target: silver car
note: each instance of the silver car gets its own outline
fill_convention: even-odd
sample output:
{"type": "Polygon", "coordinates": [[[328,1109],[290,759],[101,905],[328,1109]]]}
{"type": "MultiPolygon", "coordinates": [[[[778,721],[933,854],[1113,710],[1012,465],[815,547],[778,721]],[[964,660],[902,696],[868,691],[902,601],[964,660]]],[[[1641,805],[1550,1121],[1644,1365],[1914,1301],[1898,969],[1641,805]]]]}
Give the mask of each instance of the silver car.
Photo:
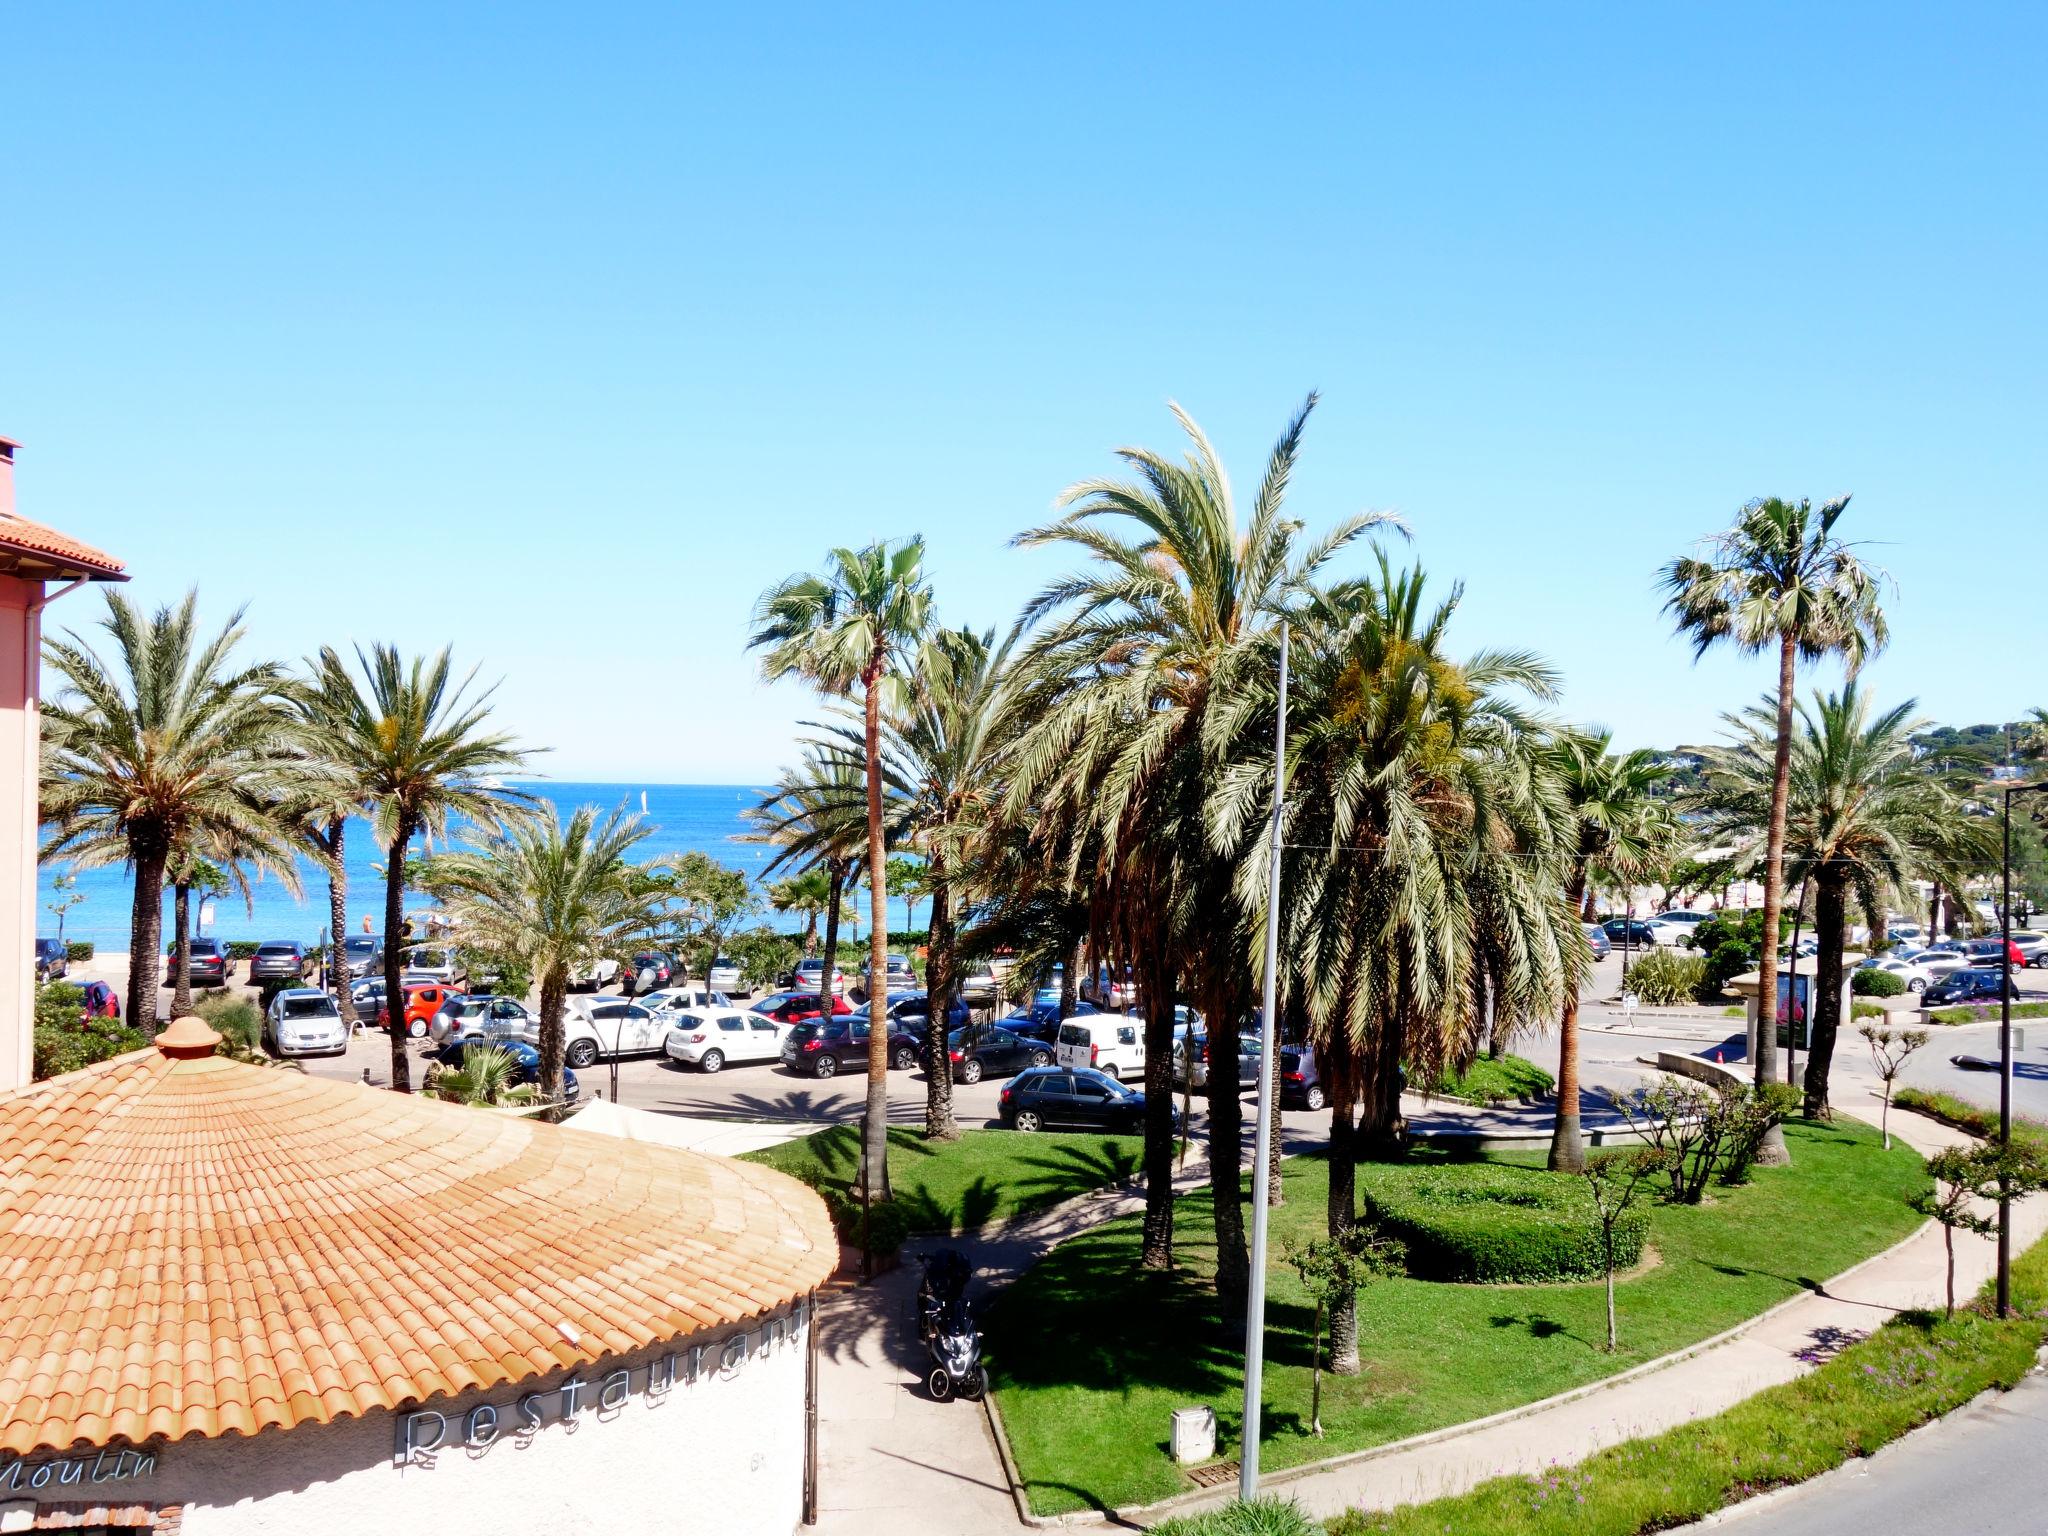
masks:
{"type": "Polygon", "coordinates": [[[464,995],[451,999],[428,1023],[428,1038],[433,1046],[439,1047],[451,1039],[473,1034],[495,1037],[514,1036],[537,1046],[539,1037],[539,1018],[518,999],[504,996],[464,995]]]}
{"type": "Polygon", "coordinates": [[[334,998],[323,991],[311,988],[287,988],[274,995],[264,1015],[263,1045],[275,1055],[288,1058],[346,1054],[349,1032],[334,998]]]}
{"type": "Polygon", "coordinates": [[[706,983],[715,991],[731,994],[743,994],[747,991],[741,967],[732,959],[722,955],[716,957],[708,969],[706,983]]]}

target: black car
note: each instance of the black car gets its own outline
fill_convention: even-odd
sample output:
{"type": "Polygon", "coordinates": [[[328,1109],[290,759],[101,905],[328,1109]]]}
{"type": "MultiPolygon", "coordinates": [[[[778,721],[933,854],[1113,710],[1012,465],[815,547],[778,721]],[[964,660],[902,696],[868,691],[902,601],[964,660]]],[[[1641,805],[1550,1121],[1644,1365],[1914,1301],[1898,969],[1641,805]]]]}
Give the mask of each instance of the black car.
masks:
{"type": "Polygon", "coordinates": [[[1308,1046],[1282,1046],[1277,1059],[1282,1105],[1317,1111],[1325,1107],[1327,1095],[1321,1086],[1314,1051],[1308,1046]]]}
{"type": "MultiPolygon", "coordinates": [[[[224,987],[228,981],[231,964],[225,943],[215,938],[195,937],[189,940],[189,980],[191,985],[205,987],[224,987]]],[[[176,949],[174,944],[167,952],[169,978],[175,981],[176,949]]]]}
{"type": "Polygon", "coordinates": [[[35,976],[38,984],[64,977],[68,971],[68,947],[57,940],[48,938],[38,938],[35,942],[35,976]]]}
{"type": "Polygon", "coordinates": [[[341,949],[346,979],[353,980],[381,973],[384,961],[384,944],[380,938],[365,934],[346,936],[341,949]]]}
{"type": "MultiPolygon", "coordinates": [[[[838,1017],[826,1024],[815,1020],[795,1026],[784,1041],[779,1058],[788,1068],[820,1078],[830,1078],[842,1070],[864,1070],[868,1064],[869,1026],[865,1017],[838,1017]]],[[[924,1043],[920,1037],[891,1023],[888,1038],[888,1058],[891,1068],[906,1069],[919,1064],[924,1043]]]]}
{"type": "Polygon", "coordinates": [[[955,1081],[966,1084],[978,1083],[984,1076],[1006,1076],[1034,1067],[1048,1066],[1052,1061],[1051,1047],[1043,1041],[1019,1035],[998,1026],[978,1028],[966,1027],[953,1030],[948,1038],[948,1052],[955,1081]]]}
{"type": "Polygon", "coordinates": [[[1655,931],[1646,921],[1621,918],[1607,920],[1601,927],[1612,948],[1651,949],[1656,947],[1655,931]]]}
{"type": "MultiPolygon", "coordinates": [[[[536,1047],[520,1039],[473,1034],[448,1040],[439,1049],[440,1060],[458,1069],[469,1047],[492,1047],[508,1052],[513,1058],[516,1068],[516,1081],[521,1084],[537,1085],[540,1080],[540,1053],[536,1047]]],[[[573,1104],[580,1098],[580,1084],[574,1070],[565,1065],[562,1070],[562,1102],[573,1104]]]]}
{"type": "Polygon", "coordinates": [[[665,952],[655,951],[644,951],[632,955],[621,976],[621,991],[629,995],[642,990],[651,991],[666,987],[681,978],[683,967],[675,957],[665,952]]]}
{"type": "Polygon", "coordinates": [[[259,945],[250,963],[248,980],[253,984],[269,981],[304,981],[307,959],[305,947],[296,941],[265,941],[259,945]]]}
{"type": "MultiPolygon", "coordinates": [[[[1144,1132],[1146,1095],[1090,1068],[1069,1069],[1051,1066],[1026,1069],[1002,1089],[998,1113],[1003,1126],[1022,1132],[1034,1132],[1054,1125],[1126,1133],[1144,1132]]],[[[1178,1105],[1169,1106],[1176,1130],[1180,1121],[1178,1105]]]]}
{"type": "MultiPolygon", "coordinates": [[[[1035,1002],[996,1022],[996,1027],[1051,1046],[1056,1042],[1060,1019],[1057,1003],[1035,1002]]],[[[1077,998],[1068,1016],[1075,1017],[1097,1014],[1102,1011],[1092,1002],[1077,998]]]]}
{"type": "MultiPolygon", "coordinates": [[[[886,1012],[892,1024],[921,1037],[928,1024],[930,1013],[929,997],[925,991],[891,991],[888,996],[886,1012]]],[[[947,1009],[948,1028],[956,1028],[970,1022],[971,1012],[964,1000],[956,997],[947,1009]]],[[[853,1017],[866,1018],[870,1010],[865,1004],[854,1009],[853,1017]]]]}
{"type": "Polygon", "coordinates": [[[2007,983],[2000,970],[1958,969],[1929,985],[1921,995],[1922,1007],[1928,1007],[1981,1000],[1998,1000],[2002,994],[2017,999],[2021,995],[2017,983],[2007,983]]]}

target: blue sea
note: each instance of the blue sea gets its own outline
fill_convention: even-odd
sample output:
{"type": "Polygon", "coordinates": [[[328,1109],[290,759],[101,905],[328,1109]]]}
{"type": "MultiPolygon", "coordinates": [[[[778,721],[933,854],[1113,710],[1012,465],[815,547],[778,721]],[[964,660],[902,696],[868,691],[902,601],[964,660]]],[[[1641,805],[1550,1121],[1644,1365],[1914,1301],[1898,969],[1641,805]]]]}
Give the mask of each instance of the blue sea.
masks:
{"type": "MultiPolygon", "coordinates": [[[[634,850],[639,859],[700,851],[757,879],[774,849],[737,840],[747,829],[742,810],[761,801],[765,788],[740,785],[643,785],[536,781],[515,785],[555,804],[565,817],[579,806],[643,808],[651,832],[634,850]]],[[[325,939],[330,914],[326,874],[308,860],[298,872],[305,894],[295,899],[275,876],[253,885],[253,908],[234,895],[215,898],[212,919],[202,931],[229,940],[296,939],[310,944],[325,939]]],[[[67,911],[65,938],[90,940],[101,950],[127,949],[133,878],[125,866],[73,871],[60,861],[40,870],[38,934],[54,937],[58,921],[46,906],[53,899],[52,876],[74,872],[85,901],[67,911]]],[[[384,858],[366,821],[351,821],[345,837],[350,932],[361,932],[366,914],[377,932],[382,930],[383,880],[374,867],[384,858]]],[[[764,909],[761,921],[789,932],[800,928],[802,920],[764,909]]],[[[901,900],[891,903],[891,927],[908,927],[909,916],[901,900]]],[[[166,893],[165,934],[170,936],[171,897],[166,893]]],[[[427,904],[409,895],[408,910],[427,904]]]]}

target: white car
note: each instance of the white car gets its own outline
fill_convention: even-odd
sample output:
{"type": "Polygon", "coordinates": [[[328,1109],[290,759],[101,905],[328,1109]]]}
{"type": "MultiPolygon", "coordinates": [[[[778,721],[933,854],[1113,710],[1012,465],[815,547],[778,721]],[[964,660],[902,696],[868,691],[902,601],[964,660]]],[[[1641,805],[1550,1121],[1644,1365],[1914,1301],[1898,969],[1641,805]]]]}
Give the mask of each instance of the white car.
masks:
{"type": "Polygon", "coordinates": [[[1670,915],[1661,915],[1645,920],[1655,944],[1661,947],[1683,947],[1691,937],[1697,925],[1693,922],[1674,920],[1670,915]]]}
{"type": "Polygon", "coordinates": [[[707,972],[706,982],[713,990],[732,995],[743,994],[751,990],[746,986],[742,970],[738,963],[728,957],[722,955],[714,958],[707,972]]]}
{"type": "Polygon", "coordinates": [[[272,1054],[287,1058],[346,1054],[349,1032],[334,998],[322,990],[311,988],[287,988],[276,993],[265,1011],[261,1042],[272,1054]]]}
{"type": "Polygon", "coordinates": [[[732,1063],[779,1060],[782,1046],[792,1026],[778,1022],[762,1014],[723,1008],[688,1009],[672,1014],[662,1048],[668,1058],[676,1063],[696,1066],[705,1073],[715,1073],[732,1063]]]}
{"type": "Polygon", "coordinates": [[[670,1018],[633,1001],[618,997],[598,996],[572,998],[564,1017],[565,1059],[570,1066],[584,1069],[603,1057],[659,1052],[663,1049],[670,1018]]]}
{"type": "Polygon", "coordinates": [[[617,981],[621,973],[620,962],[615,958],[605,957],[588,960],[572,972],[567,983],[570,989],[594,991],[617,981]]]}
{"type": "Polygon", "coordinates": [[[1909,992],[1919,993],[1935,978],[1925,967],[1893,955],[1870,956],[1861,963],[1860,969],[1879,971],[1898,976],[1905,984],[1909,992]]]}
{"type": "Polygon", "coordinates": [[[1919,967],[1934,980],[1943,979],[1955,971],[1969,967],[1969,958],[1959,947],[1955,949],[1942,948],[1919,950],[1902,950],[1897,952],[1896,958],[1909,962],[1919,967]]]}
{"type": "Polygon", "coordinates": [[[1093,1068],[1123,1081],[1143,1078],[1146,1058],[1143,1020],[1134,1016],[1105,1013],[1070,1017],[1058,1030],[1055,1053],[1059,1065],[1070,1068],[1093,1068]]]}
{"type": "Polygon", "coordinates": [[[636,999],[643,1007],[660,1014],[671,1014],[682,1009],[707,1007],[722,1008],[731,1006],[733,1000],[726,992],[714,986],[707,989],[703,984],[687,984],[649,992],[636,999]]]}
{"type": "Polygon", "coordinates": [[[1898,946],[1915,947],[1924,944],[1927,936],[1924,928],[1919,923],[1904,921],[1894,921],[1887,924],[1887,939],[1898,946]]]}
{"type": "Polygon", "coordinates": [[[421,979],[433,981],[452,987],[460,987],[468,980],[462,969],[457,953],[453,948],[442,945],[419,945],[403,951],[401,967],[403,972],[421,979]]]}
{"type": "Polygon", "coordinates": [[[1650,920],[1654,923],[1660,923],[1680,926],[1688,931],[1702,922],[1709,920],[1715,914],[1689,909],[1675,909],[1654,915],[1650,920]]]}

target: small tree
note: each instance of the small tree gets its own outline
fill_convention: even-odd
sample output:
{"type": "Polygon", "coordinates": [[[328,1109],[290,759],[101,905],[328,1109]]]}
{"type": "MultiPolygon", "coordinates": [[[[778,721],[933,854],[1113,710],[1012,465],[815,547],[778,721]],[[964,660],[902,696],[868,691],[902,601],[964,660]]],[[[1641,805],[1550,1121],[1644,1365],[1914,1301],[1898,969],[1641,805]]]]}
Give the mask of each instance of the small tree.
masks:
{"type": "Polygon", "coordinates": [[[1997,1216],[1980,1210],[1981,1203],[1997,1201],[2002,1194],[2017,1200],[2048,1186],[2048,1162],[2039,1151],[2024,1143],[2003,1144],[1995,1141],[1943,1149],[1928,1160],[1928,1171],[1936,1182],[1934,1190],[1915,1199],[1914,1206],[1943,1225],[1946,1263],[1946,1315],[1953,1316],[1955,1309],[1955,1269],[1954,1234],[1959,1228],[1983,1236],[1997,1231],[1997,1216]]]}
{"type": "Polygon", "coordinates": [[[65,921],[68,911],[87,900],[86,894],[77,890],[77,876],[70,874],[60,874],[52,877],[50,884],[55,899],[46,904],[46,909],[58,918],[57,941],[61,947],[65,942],[65,921]]]}
{"type": "Polygon", "coordinates": [[[1375,1227],[1362,1221],[1338,1235],[1315,1239],[1302,1246],[1289,1245],[1285,1254],[1314,1300],[1311,1430],[1319,1438],[1324,1433],[1320,1420],[1320,1383],[1322,1371],[1322,1323],[1326,1311],[1340,1301],[1349,1300],[1376,1279],[1402,1273],[1406,1254],[1400,1241],[1383,1236],[1375,1227]]]}
{"type": "Polygon", "coordinates": [[[1613,1353],[1617,1347],[1617,1335],[1614,1270],[1614,1229],[1631,1206],[1641,1185],[1666,1173],[1675,1154],[1652,1145],[1589,1158],[1581,1173],[1602,1231],[1603,1269],[1606,1289],[1607,1351],[1613,1353]]]}
{"type": "Polygon", "coordinates": [[[1881,1120],[1883,1147],[1888,1151],[1891,1145],[1888,1127],[1889,1112],[1897,1080],[1908,1058],[1929,1042],[1929,1032],[1923,1029],[1899,1030],[1866,1024],[1858,1031],[1869,1045],[1875,1068],[1883,1084],[1881,1120]]]}

